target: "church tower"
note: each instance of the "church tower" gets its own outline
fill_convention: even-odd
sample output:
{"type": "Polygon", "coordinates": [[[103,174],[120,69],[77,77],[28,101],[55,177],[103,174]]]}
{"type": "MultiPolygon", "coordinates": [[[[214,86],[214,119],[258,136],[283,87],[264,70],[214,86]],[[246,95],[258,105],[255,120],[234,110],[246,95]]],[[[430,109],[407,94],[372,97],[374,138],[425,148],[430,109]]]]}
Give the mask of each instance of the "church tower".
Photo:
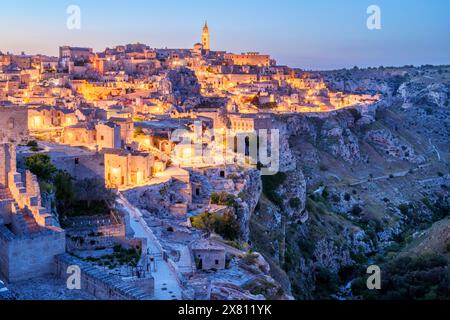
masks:
{"type": "Polygon", "coordinates": [[[206,21],[205,24],[203,28],[202,37],[202,45],[204,50],[210,50],[210,38],[209,29],[206,21]]]}

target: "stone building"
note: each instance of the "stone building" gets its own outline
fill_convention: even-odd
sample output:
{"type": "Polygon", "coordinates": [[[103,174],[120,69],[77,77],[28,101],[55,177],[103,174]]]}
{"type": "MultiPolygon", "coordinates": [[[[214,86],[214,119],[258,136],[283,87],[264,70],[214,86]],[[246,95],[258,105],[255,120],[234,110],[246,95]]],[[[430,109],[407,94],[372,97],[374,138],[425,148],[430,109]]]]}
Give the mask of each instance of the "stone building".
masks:
{"type": "Polygon", "coordinates": [[[96,132],[96,138],[98,149],[113,148],[117,149],[122,147],[121,138],[121,127],[115,124],[114,122],[108,121],[109,122],[99,123],[95,126],[96,132]]]}
{"type": "Polygon", "coordinates": [[[224,74],[224,84],[226,88],[231,87],[242,84],[254,82],[258,81],[258,75],[255,73],[228,73],[224,74]]]}
{"type": "Polygon", "coordinates": [[[67,46],[63,46],[59,48],[59,63],[61,67],[65,69],[68,68],[70,63],[81,63],[90,62],[94,58],[93,50],[90,48],[73,47],[67,46]]]}
{"type": "Polygon", "coordinates": [[[215,244],[211,241],[207,240],[194,241],[196,242],[191,243],[190,247],[193,255],[196,261],[197,269],[202,270],[213,270],[211,269],[220,270],[225,269],[226,253],[225,248],[219,245],[215,244]]]}
{"type": "Polygon", "coordinates": [[[124,146],[129,143],[133,140],[134,132],[134,123],[132,119],[130,118],[117,118],[113,117],[109,119],[109,121],[120,127],[120,133],[121,145],[124,146]]]}
{"type": "Polygon", "coordinates": [[[90,122],[80,123],[76,125],[65,127],[63,132],[62,143],[74,146],[82,146],[91,149],[96,149],[101,150],[107,148],[121,148],[122,145],[121,140],[121,127],[110,121],[105,122],[90,122]]]}
{"type": "Polygon", "coordinates": [[[63,108],[52,106],[40,106],[36,108],[29,108],[28,113],[28,121],[30,130],[34,130],[51,129],[57,127],[64,127],[74,125],[78,123],[78,118],[75,111],[67,108],[63,108]]]}
{"type": "Polygon", "coordinates": [[[258,130],[270,130],[273,128],[272,123],[272,117],[268,114],[229,114],[228,117],[230,121],[232,131],[237,132],[258,132],[258,130]]]}
{"type": "Polygon", "coordinates": [[[205,24],[203,28],[202,35],[202,49],[205,50],[210,50],[210,37],[209,28],[207,24],[207,22],[205,22],[205,24]]]}
{"type": "Polygon", "coordinates": [[[28,127],[28,111],[27,107],[23,106],[14,105],[2,106],[0,104],[0,143],[5,142],[20,142],[28,137],[29,132],[28,127]]]}
{"type": "Polygon", "coordinates": [[[16,171],[16,157],[15,146],[11,144],[1,144],[0,149],[0,273],[8,282],[12,282],[30,279],[52,273],[54,268],[54,257],[65,252],[65,234],[63,230],[54,226],[52,217],[41,204],[41,198],[39,185],[35,176],[28,171],[23,175],[16,171]]]}
{"type": "Polygon", "coordinates": [[[126,150],[109,149],[111,150],[104,150],[105,180],[106,186],[108,187],[121,189],[141,185],[149,181],[152,175],[152,169],[154,162],[154,158],[150,153],[146,153],[126,150]]]}
{"type": "Polygon", "coordinates": [[[248,52],[250,53],[235,54],[229,53],[231,54],[225,54],[224,58],[226,62],[227,62],[233,65],[247,65],[254,66],[267,67],[273,65],[274,65],[274,63],[271,59],[269,55],[262,55],[257,52],[248,52]]]}
{"type": "Polygon", "coordinates": [[[62,139],[62,143],[71,145],[72,146],[84,146],[90,148],[95,147],[97,139],[97,133],[95,127],[95,122],[84,122],[86,123],[81,123],[71,126],[64,128],[62,139]]]}

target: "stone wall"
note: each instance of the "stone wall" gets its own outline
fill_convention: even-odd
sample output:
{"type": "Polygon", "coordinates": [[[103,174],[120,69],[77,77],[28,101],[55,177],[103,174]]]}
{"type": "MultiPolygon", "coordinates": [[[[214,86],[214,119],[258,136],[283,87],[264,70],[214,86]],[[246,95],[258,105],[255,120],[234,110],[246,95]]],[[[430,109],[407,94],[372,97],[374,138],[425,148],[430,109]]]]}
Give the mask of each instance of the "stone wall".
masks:
{"type": "Polygon", "coordinates": [[[67,248],[68,252],[72,252],[75,250],[94,250],[100,248],[109,248],[119,244],[126,244],[127,240],[125,237],[125,224],[112,224],[90,228],[89,227],[83,228],[71,228],[66,230],[68,235],[67,240],[67,248]]]}
{"type": "Polygon", "coordinates": [[[9,172],[16,172],[16,154],[14,145],[7,143],[0,145],[0,188],[8,188],[8,176],[9,172]]]}
{"type": "Polygon", "coordinates": [[[15,207],[19,210],[32,215],[36,223],[41,226],[51,226],[53,222],[52,217],[41,204],[41,201],[39,185],[37,181],[37,177],[28,170],[25,175],[25,184],[20,173],[14,172],[9,172],[9,190],[15,201],[15,207]]]}
{"type": "Polygon", "coordinates": [[[59,157],[50,155],[51,159],[53,163],[58,169],[67,171],[69,174],[77,180],[89,179],[96,178],[104,182],[104,158],[103,154],[97,154],[78,156],[73,156],[59,157]]]}
{"type": "Polygon", "coordinates": [[[51,274],[54,268],[54,256],[65,252],[65,234],[63,230],[57,229],[47,229],[33,235],[29,235],[25,237],[17,237],[8,229],[4,226],[0,226],[0,259],[0,273],[5,277],[8,282],[13,282],[25,280],[51,274]]]}
{"type": "Polygon", "coordinates": [[[55,274],[66,281],[68,277],[67,271],[69,266],[78,266],[81,271],[81,289],[95,296],[96,298],[104,300],[151,300],[153,295],[147,292],[154,292],[154,279],[150,278],[128,282],[122,281],[119,277],[107,274],[100,270],[74,257],[67,254],[57,256],[55,260],[56,262],[55,274]],[[144,287],[145,291],[141,289],[139,289],[144,287]]]}
{"type": "Polygon", "coordinates": [[[0,106],[0,142],[20,142],[24,139],[28,137],[28,108],[24,106],[0,106]]]}
{"type": "Polygon", "coordinates": [[[0,225],[8,223],[10,223],[11,219],[10,214],[11,216],[12,208],[12,203],[15,201],[11,199],[3,199],[1,200],[0,201],[0,225]]]}
{"type": "Polygon", "coordinates": [[[210,269],[220,270],[225,269],[225,250],[203,249],[192,249],[194,257],[196,261],[197,267],[203,270],[212,270],[210,269]]]}

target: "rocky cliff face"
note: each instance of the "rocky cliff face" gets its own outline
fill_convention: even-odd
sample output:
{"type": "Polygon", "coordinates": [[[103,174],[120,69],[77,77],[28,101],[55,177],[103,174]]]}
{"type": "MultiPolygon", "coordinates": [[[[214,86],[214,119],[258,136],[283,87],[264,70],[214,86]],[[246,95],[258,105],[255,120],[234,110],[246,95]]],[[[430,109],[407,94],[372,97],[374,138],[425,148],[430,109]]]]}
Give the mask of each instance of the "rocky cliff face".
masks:
{"type": "MultiPolygon", "coordinates": [[[[361,118],[360,112],[355,110],[355,115],[348,111],[343,111],[336,114],[306,116],[308,115],[297,115],[286,117],[280,117],[278,121],[285,121],[286,125],[286,129],[283,133],[284,141],[295,140],[294,143],[301,141],[307,142],[314,146],[322,147],[327,152],[338,158],[350,163],[356,162],[362,160],[358,140],[353,130],[356,126],[356,121],[361,118]]],[[[291,146],[287,145],[284,153],[288,156],[282,157],[282,164],[285,157],[288,159],[287,163],[293,163],[296,161],[292,157],[292,153],[291,146]]],[[[287,167],[292,169],[292,165],[287,167]]]]}
{"type": "Polygon", "coordinates": [[[365,137],[365,140],[372,143],[374,145],[387,155],[396,158],[414,163],[423,163],[425,160],[423,156],[417,155],[413,147],[407,142],[403,142],[398,138],[393,135],[391,131],[386,129],[380,130],[372,130],[368,131],[365,137]]]}
{"type": "Polygon", "coordinates": [[[130,202],[139,208],[147,211],[157,216],[161,217],[165,216],[169,214],[169,208],[171,204],[170,197],[170,192],[171,180],[163,183],[155,185],[148,186],[135,188],[124,192],[123,193],[130,202]]]}
{"type": "Polygon", "coordinates": [[[423,104],[436,107],[443,108],[448,106],[448,95],[450,91],[449,87],[441,83],[433,83],[429,84],[425,82],[419,81],[411,81],[402,84],[398,91],[403,101],[402,107],[405,108],[413,107],[415,105],[419,105],[423,104]]]}
{"type": "Polygon", "coordinates": [[[292,294],[298,299],[333,299],[352,298],[352,280],[356,277],[364,277],[367,266],[374,263],[381,265],[397,256],[405,246],[411,246],[419,235],[433,224],[449,215],[449,204],[447,175],[449,158],[448,145],[449,127],[446,121],[450,115],[449,102],[450,72],[429,67],[390,69],[350,70],[325,75],[330,85],[350,92],[383,94],[384,99],[375,105],[325,114],[278,116],[275,122],[281,133],[281,169],[287,175],[275,189],[275,194],[265,191],[251,221],[251,237],[254,247],[263,254],[271,265],[272,275],[280,284],[288,277],[292,294]],[[300,210],[294,210],[289,204],[293,197],[302,198],[300,210]],[[291,218],[302,209],[309,218],[306,222],[291,218]]]}
{"type": "Polygon", "coordinates": [[[251,217],[259,201],[262,191],[262,186],[260,172],[257,170],[250,170],[246,171],[242,188],[238,195],[237,199],[238,207],[236,213],[239,222],[241,226],[241,230],[243,237],[244,241],[249,241],[249,228],[251,217]]]}
{"type": "Polygon", "coordinates": [[[233,209],[239,223],[241,230],[241,236],[244,241],[248,241],[249,235],[249,223],[252,215],[259,201],[262,191],[261,174],[259,170],[248,168],[242,168],[235,166],[227,166],[227,168],[218,168],[214,167],[200,170],[201,171],[192,170],[190,173],[192,183],[201,186],[202,194],[198,197],[194,195],[194,201],[209,204],[212,193],[225,193],[233,196],[235,203],[233,209]],[[224,171],[224,177],[220,177],[220,171],[224,171]]]}

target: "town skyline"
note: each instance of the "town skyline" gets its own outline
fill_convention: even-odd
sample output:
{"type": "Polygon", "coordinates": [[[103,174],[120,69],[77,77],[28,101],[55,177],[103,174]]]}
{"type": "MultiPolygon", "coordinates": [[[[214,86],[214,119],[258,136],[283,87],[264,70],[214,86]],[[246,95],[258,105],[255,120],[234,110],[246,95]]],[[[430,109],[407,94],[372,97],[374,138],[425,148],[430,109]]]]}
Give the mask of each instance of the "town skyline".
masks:
{"type": "Polygon", "coordinates": [[[8,16],[0,18],[0,26],[14,31],[2,34],[0,38],[0,50],[5,52],[52,55],[57,56],[58,47],[62,45],[92,47],[96,52],[119,44],[143,42],[153,48],[190,48],[198,39],[198,29],[207,20],[211,30],[211,50],[234,52],[238,53],[252,51],[264,52],[274,57],[280,64],[307,70],[325,70],[341,68],[416,65],[441,65],[449,63],[449,27],[445,17],[445,11],[436,6],[443,1],[436,0],[428,2],[418,1],[418,5],[409,6],[403,1],[394,4],[384,1],[378,2],[382,15],[382,29],[369,31],[366,26],[367,15],[366,10],[371,3],[363,0],[356,4],[350,1],[339,6],[328,1],[322,1],[316,5],[286,1],[280,6],[269,4],[271,11],[252,6],[253,1],[245,2],[240,10],[231,10],[228,6],[217,4],[208,5],[202,1],[196,1],[186,8],[179,10],[176,2],[170,5],[157,2],[150,7],[144,2],[134,1],[132,7],[115,3],[99,8],[99,4],[80,1],[76,4],[81,8],[81,30],[68,30],[66,26],[68,1],[55,5],[45,1],[35,4],[25,1],[8,9],[9,4],[4,4],[8,16]],[[411,23],[419,23],[422,27],[413,38],[410,31],[411,23]],[[276,22],[269,25],[264,24],[264,20],[276,22]],[[276,18],[283,14],[287,19],[276,18]],[[138,6],[143,10],[131,10],[138,6]],[[127,27],[119,28],[119,24],[127,27]]]}
{"type": "Polygon", "coordinates": [[[272,301],[450,300],[450,139],[450,61],[449,2],[414,0],[410,1],[360,0],[303,2],[262,0],[207,2],[203,0],[142,1],[20,0],[0,5],[0,223],[0,305],[4,300],[75,301],[106,300],[116,301],[147,300],[150,312],[157,301],[180,301],[163,311],[181,316],[247,315],[271,315],[272,301]],[[206,307],[224,300],[222,308],[206,307]],[[206,305],[198,308],[191,301],[200,301],[206,305]]]}

